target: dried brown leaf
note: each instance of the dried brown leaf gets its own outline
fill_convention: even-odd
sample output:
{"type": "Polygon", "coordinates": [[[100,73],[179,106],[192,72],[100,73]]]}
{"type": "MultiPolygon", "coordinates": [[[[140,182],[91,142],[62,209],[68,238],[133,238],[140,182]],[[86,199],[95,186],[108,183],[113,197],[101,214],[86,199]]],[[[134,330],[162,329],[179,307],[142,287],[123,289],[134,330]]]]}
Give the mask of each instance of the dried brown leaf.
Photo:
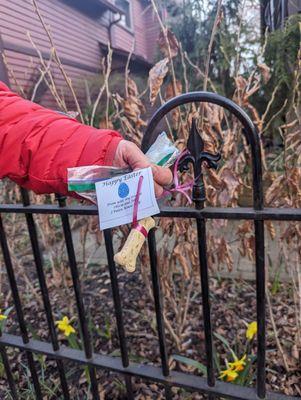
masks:
{"type": "Polygon", "coordinates": [[[184,243],[179,243],[174,249],[173,253],[176,257],[183,269],[183,272],[185,279],[189,279],[190,274],[189,273],[190,270],[189,265],[189,258],[186,253],[184,243]]]}
{"type": "Polygon", "coordinates": [[[165,99],[167,100],[172,98],[176,95],[180,95],[182,92],[182,85],[181,81],[177,80],[176,83],[176,94],[174,94],[174,88],[173,83],[169,83],[166,87],[165,92],[165,99]]]}
{"type": "Polygon", "coordinates": [[[160,50],[164,56],[165,57],[169,58],[170,56],[173,58],[177,56],[179,49],[179,44],[177,39],[173,32],[171,30],[167,29],[166,34],[165,33],[161,31],[158,39],[158,43],[160,50]],[[170,55],[169,52],[169,48],[170,50],[170,55]]]}
{"type": "Polygon", "coordinates": [[[268,205],[272,205],[272,204],[275,200],[281,196],[286,179],[284,175],[279,175],[281,176],[277,177],[268,189],[266,193],[266,202],[268,205]]]}
{"type": "Polygon", "coordinates": [[[136,84],[134,80],[133,80],[129,77],[128,76],[127,83],[128,93],[131,97],[132,96],[138,97],[139,95],[138,89],[136,84]]]}
{"type": "Polygon", "coordinates": [[[226,167],[224,168],[223,168],[220,174],[221,179],[222,178],[226,185],[229,191],[231,197],[234,197],[235,193],[236,192],[238,187],[242,184],[240,177],[235,174],[234,173],[232,170],[226,167]]]}
{"type": "Polygon", "coordinates": [[[154,104],[161,87],[164,80],[168,72],[168,65],[169,61],[168,58],[166,58],[155,64],[155,66],[150,70],[149,75],[150,97],[150,102],[152,105],[154,104]]]}
{"type": "Polygon", "coordinates": [[[211,169],[208,169],[207,174],[208,172],[208,179],[213,187],[216,189],[220,189],[224,186],[223,181],[215,171],[211,169]]]}
{"type": "Polygon", "coordinates": [[[274,225],[272,222],[273,221],[266,221],[266,226],[272,240],[274,240],[276,235],[276,233],[274,225]]]}
{"type": "Polygon", "coordinates": [[[241,91],[245,91],[246,87],[247,87],[247,83],[246,78],[245,80],[242,76],[239,76],[235,77],[235,82],[237,89],[241,91]]]}
{"type": "Polygon", "coordinates": [[[265,63],[261,63],[263,64],[258,64],[258,67],[262,76],[264,83],[267,83],[270,79],[271,76],[270,69],[265,63]]]}

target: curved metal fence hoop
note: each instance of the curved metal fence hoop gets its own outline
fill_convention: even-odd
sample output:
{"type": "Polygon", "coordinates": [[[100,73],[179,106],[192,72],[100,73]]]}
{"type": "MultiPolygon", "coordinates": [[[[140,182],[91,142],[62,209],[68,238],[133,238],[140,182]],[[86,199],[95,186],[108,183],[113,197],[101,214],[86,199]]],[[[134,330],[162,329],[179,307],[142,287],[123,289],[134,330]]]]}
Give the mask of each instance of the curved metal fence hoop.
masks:
{"type": "Polygon", "coordinates": [[[243,127],[243,132],[248,142],[251,147],[252,163],[253,189],[253,194],[254,208],[257,210],[263,210],[262,172],[261,149],[259,136],[255,126],[246,112],[234,102],[220,95],[209,92],[199,91],[197,92],[191,92],[177,96],[168,101],[157,110],[149,122],[142,141],[142,148],[145,152],[155,140],[156,138],[154,131],[161,120],[172,110],[182,105],[196,102],[203,103],[205,102],[218,105],[230,111],[241,123],[243,127]]]}

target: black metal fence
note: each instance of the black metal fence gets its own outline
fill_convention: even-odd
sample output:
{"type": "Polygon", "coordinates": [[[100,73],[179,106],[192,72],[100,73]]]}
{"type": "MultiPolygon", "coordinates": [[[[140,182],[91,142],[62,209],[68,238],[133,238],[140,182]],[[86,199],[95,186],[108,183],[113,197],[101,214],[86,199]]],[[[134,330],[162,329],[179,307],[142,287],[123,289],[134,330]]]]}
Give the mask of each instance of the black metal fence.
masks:
{"type": "Polygon", "coordinates": [[[158,110],[148,126],[142,146],[146,149],[154,140],[156,127],[165,115],[179,105],[195,102],[208,102],[222,106],[236,116],[243,126],[243,131],[251,148],[252,159],[254,208],[216,208],[204,207],[205,196],[203,183],[202,166],[204,160],[211,167],[219,157],[201,151],[196,133],[192,133],[188,145],[192,157],[184,163],[192,162],[197,180],[193,189],[194,208],[161,207],[160,218],[169,217],[177,217],[194,219],[197,225],[199,258],[207,364],[207,378],[169,370],[168,353],[165,336],[162,299],[156,252],[155,230],[151,231],[148,238],[152,283],[156,316],[158,337],[162,368],[130,362],[116,270],[113,258],[113,245],[111,231],[107,229],[104,234],[118,333],[121,357],[112,357],[94,353],[86,315],[69,219],[69,215],[97,215],[97,209],[93,206],[67,206],[64,198],[57,196],[58,205],[31,205],[26,191],[22,190],[23,204],[0,204],[0,241],[5,265],[21,333],[21,337],[4,332],[0,338],[0,351],[12,399],[18,399],[17,385],[12,374],[6,348],[11,347],[19,349],[26,355],[37,400],[43,398],[33,353],[43,354],[55,360],[59,374],[63,400],[71,399],[63,361],[68,360],[88,367],[90,376],[92,398],[96,400],[100,398],[97,386],[96,369],[103,369],[116,372],[124,376],[126,384],[127,398],[134,399],[132,379],[137,377],[164,385],[166,399],[173,399],[171,387],[181,387],[191,391],[207,394],[210,399],[223,398],[247,400],[260,399],[297,399],[284,395],[266,392],[265,360],[266,356],[265,329],[265,266],[264,221],[301,221],[301,210],[264,208],[262,186],[262,180],[260,146],[258,135],[252,122],[242,109],[233,102],[215,94],[204,92],[196,92],[179,96],[171,100],[158,110]],[[257,340],[257,388],[242,387],[221,381],[216,381],[213,360],[213,348],[210,309],[206,238],[206,222],[211,219],[244,220],[254,220],[255,235],[256,289],[258,331],[257,340]],[[44,273],[42,255],[39,247],[37,231],[34,219],[34,214],[60,214],[63,229],[83,342],[84,351],[59,346],[57,334],[54,323],[47,285],[44,273]],[[47,320],[51,342],[44,342],[30,338],[22,307],[11,257],[1,215],[8,213],[25,214],[38,278],[47,320]]]}

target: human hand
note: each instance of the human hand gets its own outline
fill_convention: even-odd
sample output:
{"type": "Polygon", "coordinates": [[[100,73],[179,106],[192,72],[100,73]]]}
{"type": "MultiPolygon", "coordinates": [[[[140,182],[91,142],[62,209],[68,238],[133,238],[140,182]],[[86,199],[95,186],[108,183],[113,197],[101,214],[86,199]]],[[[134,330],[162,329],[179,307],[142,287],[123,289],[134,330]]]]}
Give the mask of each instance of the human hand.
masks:
{"type": "Polygon", "coordinates": [[[121,140],[117,147],[113,163],[113,166],[121,168],[131,167],[134,170],[150,167],[151,165],[154,179],[154,184],[156,197],[160,197],[163,193],[164,189],[162,188],[171,184],[173,179],[172,173],[170,169],[159,166],[152,164],[141,150],[133,143],[129,141],[125,140],[121,140]]]}

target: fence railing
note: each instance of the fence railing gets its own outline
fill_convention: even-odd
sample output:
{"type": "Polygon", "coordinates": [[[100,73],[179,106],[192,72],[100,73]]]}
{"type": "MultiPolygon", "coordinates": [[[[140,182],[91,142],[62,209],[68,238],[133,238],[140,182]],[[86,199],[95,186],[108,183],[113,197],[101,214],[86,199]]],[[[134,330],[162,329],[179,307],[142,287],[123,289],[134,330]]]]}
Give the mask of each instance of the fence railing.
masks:
{"type": "Polygon", "coordinates": [[[301,209],[284,209],[264,208],[262,188],[261,160],[259,139],[253,123],[240,107],[231,101],[215,94],[204,92],[197,92],[179,96],[171,100],[159,109],[150,122],[143,141],[143,147],[147,148],[154,140],[157,125],[167,113],[180,105],[195,102],[208,102],[222,106],[235,115],[242,124],[244,133],[251,148],[252,160],[254,208],[222,208],[204,207],[205,196],[202,167],[204,161],[208,164],[214,161],[214,156],[204,152],[193,146],[199,144],[196,132],[192,132],[188,145],[192,157],[185,162],[192,162],[197,179],[193,189],[194,208],[161,207],[160,218],[188,218],[196,221],[198,237],[199,262],[201,283],[207,366],[207,378],[170,370],[168,360],[168,351],[165,336],[162,295],[160,285],[159,268],[156,251],[156,237],[154,229],[150,233],[148,239],[152,284],[161,361],[161,368],[155,366],[129,362],[129,349],[124,325],[117,273],[113,257],[113,244],[111,230],[104,231],[105,244],[109,269],[121,357],[106,356],[94,353],[86,315],[69,218],[70,215],[97,215],[97,210],[95,206],[66,205],[65,197],[57,196],[58,205],[30,205],[28,193],[22,189],[23,204],[0,204],[0,241],[5,266],[20,329],[21,337],[3,332],[0,338],[0,351],[12,399],[18,399],[18,382],[14,381],[7,352],[7,347],[19,348],[26,355],[37,400],[43,398],[38,374],[33,356],[34,353],[43,354],[55,360],[60,379],[62,399],[70,399],[69,385],[64,365],[67,360],[88,367],[90,378],[92,399],[99,400],[96,370],[103,369],[116,372],[125,377],[127,399],[134,399],[132,379],[137,377],[164,385],[166,399],[173,399],[171,387],[181,387],[190,391],[208,394],[210,399],[223,398],[246,400],[263,399],[288,400],[297,398],[274,393],[266,392],[266,381],[265,366],[266,362],[265,271],[264,221],[301,221],[301,209]],[[206,221],[213,219],[240,220],[253,220],[255,233],[256,295],[256,307],[258,328],[257,341],[257,388],[244,387],[216,380],[213,359],[213,349],[207,257],[206,232],[206,221]],[[60,347],[54,322],[47,284],[43,268],[43,260],[38,240],[38,236],[34,218],[35,214],[56,214],[60,216],[68,258],[83,343],[83,351],[65,347],[60,347]],[[49,329],[50,343],[30,338],[22,307],[13,264],[1,215],[9,213],[25,214],[38,279],[49,329]]]}

